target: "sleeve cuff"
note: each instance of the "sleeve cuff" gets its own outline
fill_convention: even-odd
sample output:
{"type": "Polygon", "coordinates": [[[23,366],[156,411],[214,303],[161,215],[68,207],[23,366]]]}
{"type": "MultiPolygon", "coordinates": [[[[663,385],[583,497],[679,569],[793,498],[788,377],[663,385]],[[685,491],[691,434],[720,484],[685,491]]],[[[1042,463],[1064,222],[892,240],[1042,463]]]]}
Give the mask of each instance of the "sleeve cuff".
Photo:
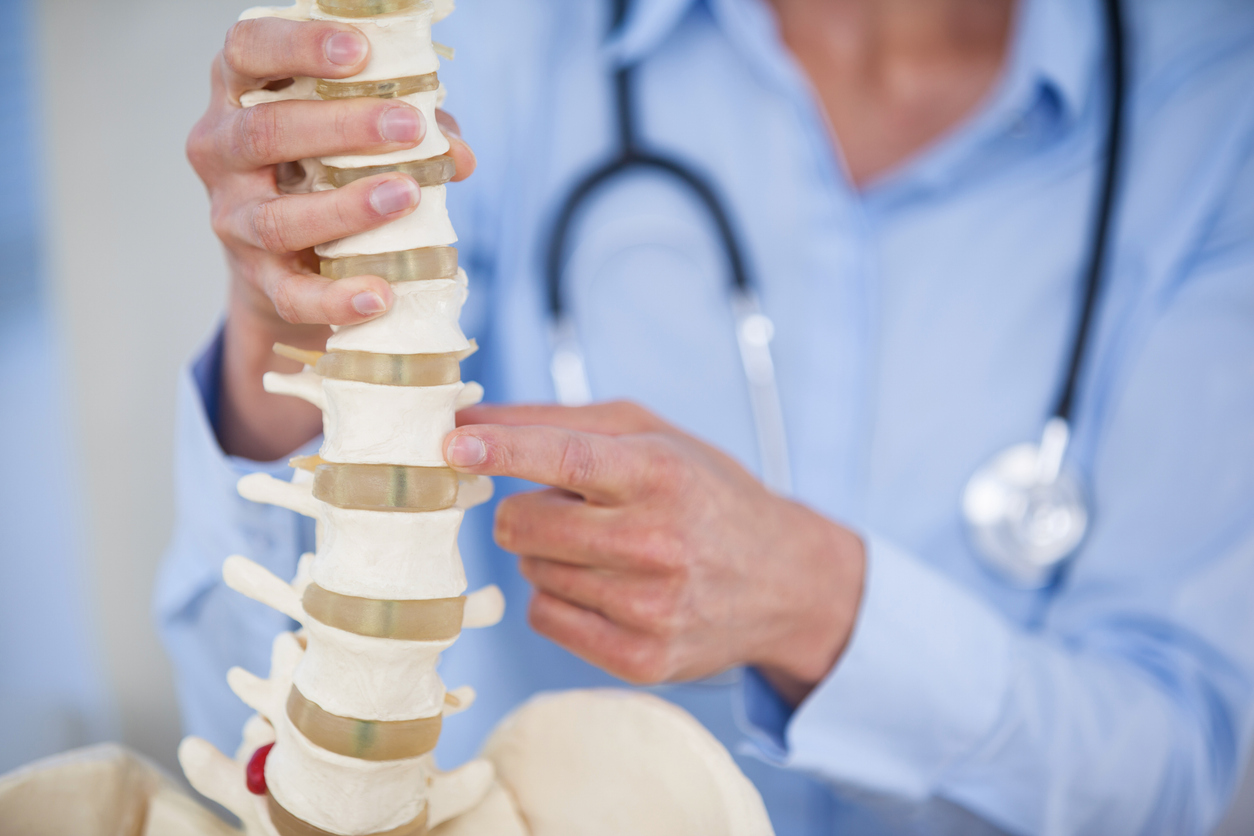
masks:
{"type": "Polygon", "coordinates": [[[742,684],[742,726],[760,756],[781,765],[823,775],[830,779],[906,798],[923,799],[933,794],[946,767],[975,749],[994,726],[1009,686],[1012,632],[1003,619],[977,598],[901,549],[873,536],[866,537],[868,565],[866,587],[851,642],[831,674],[792,712],[757,673],[748,670],[742,684]]]}
{"type": "Polygon", "coordinates": [[[748,754],[755,754],[776,765],[783,765],[788,761],[787,728],[794,711],[755,668],[745,668],[739,695],[738,718],[742,729],[752,744],[748,754]]]}

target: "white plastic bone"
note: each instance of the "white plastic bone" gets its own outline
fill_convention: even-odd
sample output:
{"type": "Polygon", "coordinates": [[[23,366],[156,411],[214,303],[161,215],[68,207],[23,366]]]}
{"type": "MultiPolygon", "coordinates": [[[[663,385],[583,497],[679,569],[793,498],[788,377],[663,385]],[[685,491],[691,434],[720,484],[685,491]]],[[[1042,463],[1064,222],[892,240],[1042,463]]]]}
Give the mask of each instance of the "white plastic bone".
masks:
{"type": "Polygon", "coordinates": [[[223,567],[223,577],[227,586],[284,614],[293,619],[303,623],[306,616],[297,593],[292,586],[282,581],[263,567],[239,555],[228,558],[223,567]]]}
{"type": "Polygon", "coordinates": [[[453,771],[433,776],[428,807],[429,825],[434,827],[465,812],[481,802],[493,784],[495,774],[492,765],[485,761],[477,760],[469,763],[453,771]]]}
{"type": "Polygon", "coordinates": [[[460,486],[456,507],[464,511],[489,502],[494,494],[494,486],[490,477],[474,475],[462,475],[460,479],[460,486]]]}
{"type": "Polygon", "coordinates": [[[235,759],[242,763],[246,763],[259,747],[275,742],[275,733],[273,728],[267,720],[260,714],[254,714],[247,720],[243,729],[241,742],[235,754],[235,759]]]}
{"type": "Polygon", "coordinates": [[[462,686],[446,692],[445,698],[444,717],[450,717],[468,710],[476,700],[476,691],[470,686],[462,686]]]}
{"type": "Polygon", "coordinates": [[[310,403],[322,410],[326,410],[326,399],[323,389],[323,378],[307,367],[304,371],[293,374],[286,374],[275,372],[268,372],[263,377],[263,387],[267,393],[291,396],[297,397],[310,403]]]}
{"type": "Polygon", "coordinates": [[[443,444],[446,436],[455,429],[455,403],[464,388],[461,382],[437,386],[385,386],[351,381],[326,379],[322,386],[326,396],[324,419],[324,441],[319,455],[327,462],[341,463],[384,464],[427,467],[445,467],[443,444]]]}
{"type": "Polygon", "coordinates": [[[271,90],[261,89],[246,91],[240,95],[240,105],[246,108],[261,104],[283,101],[300,100],[317,100],[316,87],[316,79],[301,77],[295,79],[293,84],[278,90],[271,90]]]}
{"type": "MultiPolygon", "coordinates": [[[[228,674],[228,684],[243,701],[268,720],[277,741],[266,764],[266,784],[276,799],[293,814],[321,828],[340,833],[378,833],[412,820],[430,802],[445,816],[458,815],[478,803],[492,782],[492,767],[481,762],[447,781],[442,781],[430,755],[394,761],[374,762],[355,759],[321,749],[303,736],[287,716],[286,703],[293,682],[292,673],[306,670],[305,660],[308,656],[292,633],[279,635],[273,645],[270,677],[265,680],[237,667],[228,674]]],[[[207,796],[230,798],[232,811],[239,815],[240,795],[232,786],[222,755],[212,759],[202,745],[193,745],[189,753],[218,764],[211,771],[192,758],[207,796]]],[[[303,694],[325,710],[356,718],[361,715],[341,713],[310,692],[307,683],[295,682],[303,694]]],[[[450,701],[468,705],[474,699],[472,691],[458,690],[450,701]]],[[[442,690],[434,712],[452,714],[442,690]]],[[[241,758],[256,750],[245,746],[241,758]]],[[[316,638],[311,632],[309,642],[312,649],[316,638]]]]}
{"type": "Polygon", "coordinates": [[[474,592],[467,596],[463,618],[463,629],[485,628],[495,626],[503,617],[505,609],[505,600],[500,588],[495,585],[489,585],[474,592]]]}
{"type": "Polygon", "coordinates": [[[254,502],[279,506],[309,517],[317,517],[323,504],[312,495],[312,483],[301,484],[283,481],[264,473],[254,473],[241,478],[237,484],[237,490],[241,496],[254,502]]]}
{"type": "Polygon", "coordinates": [[[178,760],[190,784],[200,794],[217,802],[241,819],[251,833],[261,831],[251,795],[246,788],[243,767],[220,752],[209,742],[197,737],[188,737],[183,740],[178,749],[178,760]]]}
{"type": "Polygon", "coordinates": [[[387,253],[429,247],[453,245],[459,239],[449,220],[446,205],[446,186],[421,187],[420,203],[410,214],[371,230],[324,244],[314,248],[318,256],[325,258],[339,258],[356,255],[387,253]]]}
{"type": "Polygon", "coordinates": [[[466,579],[458,547],[458,531],[465,512],[459,508],[426,513],[395,513],[353,510],[322,504],[322,537],[318,552],[310,567],[311,578],[324,588],[341,594],[388,600],[407,600],[455,597],[466,592],[466,579]]]}
{"type": "MultiPolygon", "coordinates": [[[[303,607],[299,596],[303,593],[303,585],[289,585],[263,567],[239,555],[228,558],[223,567],[223,579],[229,587],[282,613],[302,624],[307,624],[309,617],[303,607]]],[[[489,585],[469,594],[466,599],[462,625],[463,629],[477,629],[495,626],[504,615],[505,601],[502,591],[495,585],[489,585]]],[[[316,558],[312,555],[304,555],[299,566],[308,569],[316,558]]],[[[298,567],[298,578],[302,571],[298,567]]],[[[409,598],[404,600],[422,600],[409,598]]]]}
{"type": "Polygon", "coordinates": [[[483,401],[485,394],[483,387],[479,383],[471,381],[467,383],[455,402],[454,407],[455,411],[460,411],[469,407],[477,405],[483,401]]]}
{"type": "Polygon", "coordinates": [[[372,352],[386,354],[437,354],[463,352],[470,348],[471,342],[464,334],[458,321],[468,293],[468,282],[464,270],[459,270],[457,278],[397,283],[393,285],[394,303],[384,315],[355,325],[333,327],[333,335],[327,342],[328,350],[372,352]]]}
{"type": "Polygon", "coordinates": [[[242,668],[234,667],[228,671],[227,679],[229,687],[246,705],[268,717],[273,716],[272,696],[270,692],[269,681],[261,678],[242,668]]]}
{"type": "Polygon", "coordinates": [[[438,22],[444,19],[455,11],[455,0],[433,0],[434,12],[433,21],[438,22]]]}

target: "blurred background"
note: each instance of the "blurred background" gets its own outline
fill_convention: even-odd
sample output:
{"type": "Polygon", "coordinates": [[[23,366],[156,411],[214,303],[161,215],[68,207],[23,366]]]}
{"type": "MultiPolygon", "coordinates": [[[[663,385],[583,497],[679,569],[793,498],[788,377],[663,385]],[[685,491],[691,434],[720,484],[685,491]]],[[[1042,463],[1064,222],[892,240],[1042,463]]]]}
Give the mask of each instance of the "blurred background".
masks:
{"type": "Polygon", "coordinates": [[[48,754],[103,739],[120,739],[176,772],[175,749],[180,735],[170,671],[148,612],[154,573],[171,528],[174,391],[179,367],[208,335],[220,315],[225,287],[222,257],[206,221],[207,203],[200,183],[183,158],[184,137],[207,102],[209,63],[245,3],[240,0],[0,0],[0,78],[0,229],[4,255],[0,268],[0,608],[0,772],[48,754]]]}
{"type": "MultiPolygon", "coordinates": [[[[207,101],[209,62],[247,0],[0,0],[0,79],[0,240],[0,474],[0,729],[0,773],[49,754],[103,740],[120,740],[178,774],[175,751],[180,734],[170,670],[149,615],[154,573],[172,526],[172,457],[175,387],[179,367],[211,333],[220,315],[225,287],[223,260],[207,221],[207,200],[183,155],[184,138],[207,101]]],[[[1219,834],[1254,834],[1254,788],[1250,780],[1219,834]]]]}

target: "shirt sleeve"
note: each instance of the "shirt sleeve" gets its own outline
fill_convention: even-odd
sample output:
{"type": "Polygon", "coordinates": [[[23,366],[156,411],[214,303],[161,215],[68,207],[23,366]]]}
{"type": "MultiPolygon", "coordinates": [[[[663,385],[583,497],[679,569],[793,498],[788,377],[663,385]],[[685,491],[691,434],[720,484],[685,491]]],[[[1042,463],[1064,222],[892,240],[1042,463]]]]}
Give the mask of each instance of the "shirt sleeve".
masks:
{"type": "Polygon", "coordinates": [[[1246,163],[1235,187],[1241,206],[1228,206],[1179,279],[1155,289],[1142,324],[1129,329],[1126,371],[1110,389],[1085,468],[1095,511],[1090,537],[1033,619],[1015,621],[908,550],[874,533],[867,535],[868,573],[862,606],[848,649],[833,671],[795,711],[790,711],[759,676],[747,676],[742,689],[744,725],[761,756],[844,785],[916,799],[940,797],[957,803],[1011,832],[1030,834],[1202,834],[1216,825],[1238,781],[1254,730],[1254,317],[1254,164],[1246,163]]]}
{"type": "MultiPolygon", "coordinates": [[[[300,554],[313,549],[313,523],[288,510],[247,501],[238,495],[236,485],[241,476],[262,471],[287,480],[293,473],[286,460],[262,463],[227,456],[220,448],[212,422],[218,394],[221,332],[197,361],[183,371],[179,384],[176,435],[176,518],[174,536],[164,558],[155,591],[154,612],[162,638],[172,660],[185,731],[208,739],[226,753],[235,752],[245,720],[253,713],[227,688],[226,672],[239,665],[261,676],[268,675],[271,639],[294,626],[285,616],[224,586],[220,570],[227,556],[239,554],[265,566],[281,578],[293,578],[300,554]]],[[[317,450],[319,439],[295,454],[317,450]]]]}

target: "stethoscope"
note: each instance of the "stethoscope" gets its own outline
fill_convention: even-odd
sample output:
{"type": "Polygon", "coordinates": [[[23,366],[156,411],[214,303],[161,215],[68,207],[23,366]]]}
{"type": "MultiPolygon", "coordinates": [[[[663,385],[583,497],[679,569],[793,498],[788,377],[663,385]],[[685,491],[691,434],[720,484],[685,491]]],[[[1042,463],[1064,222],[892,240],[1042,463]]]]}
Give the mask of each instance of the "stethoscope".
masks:
{"type": "MultiPolygon", "coordinates": [[[[1089,521],[1088,499],[1076,475],[1063,466],[1070,440],[1078,383],[1093,325],[1107,256],[1121,159],[1125,92],[1124,34],[1119,0],[1105,0],[1111,95],[1103,174],[1079,317],[1069,355],[1064,386],[1039,443],[1020,443],[995,456],[969,479],[962,496],[962,514],[978,554],[1009,583],[1026,588],[1044,587],[1083,540],[1089,521]]],[[[793,491],[786,431],[771,349],[775,326],[760,308],[744,255],[725,206],[709,181],[683,161],[642,147],[635,120],[634,63],[617,68],[613,76],[619,147],[616,154],[581,179],[564,200],[551,230],[546,252],[546,284],[552,346],[551,375],[558,403],[571,406],[585,405],[593,399],[583,353],[562,291],[568,237],[577,214],[598,191],[627,173],[649,171],[669,176],[696,196],[713,222],[728,262],[732,311],[740,357],[748,390],[765,485],[783,496],[793,491]]],[[[613,30],[618,30],[626,16],[628,0],[613,0],[613,30]]]]}

